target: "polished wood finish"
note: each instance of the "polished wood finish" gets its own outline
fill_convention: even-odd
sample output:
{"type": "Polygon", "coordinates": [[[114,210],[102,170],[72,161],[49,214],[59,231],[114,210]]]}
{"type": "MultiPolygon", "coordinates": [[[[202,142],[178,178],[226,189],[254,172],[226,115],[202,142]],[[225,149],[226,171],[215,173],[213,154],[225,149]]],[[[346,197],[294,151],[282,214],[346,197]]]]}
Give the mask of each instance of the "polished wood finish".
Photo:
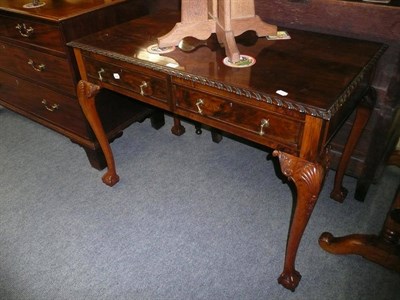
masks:
{"type": "Polygon", "coordinates": [[[300,241],[319,194],[329,161],[329,143],[339,128],[359,104],[370,89],[369,82],[375,65],[386,48],[383,44],[294,30],[290,31],[291,40],[273,41],[257,37],[254,32],[248,32],[236,38],[240,52],[256,57],[257,63],[249,68],[236,69],[225,66],[222,62],[226,52],[220,46],[217,38],[214,34],[206,41],[200,44],[192,39],[184,40],[183,47],[162,55],[148,53],[146,49],[157,42],[157,38],[168,32],[180,18],[175,12],[164,12],[159,15],[144,17],[100,32],[69,43],[74,49],[82,79],[79,86],[80,103],[103,148],[108,164],[105,183],[111,185],[118,181],[113,155],[101,126],[101,119],[96,110],[94,92],[97,88],[116,91],[172,113],[175,117],[174,127],[180,127],[179,116],[215,129],[262,145],[276,156],[283,172],[297,187],[297,195],[288,240],[284,269],[278,282],[294,292],[301,276],[295,269],[295,260],[300,241]],[[286,97],[276,94],[277,89],[289,93],[286,97]]]}
{"type": "MultiPolygon", "coordinates": [[[[377,93],[377,100],[371,116],[350,158],[346,174],[357,178],[357,186],[354,198],[358,200],[364,199],[371,184],[379,180],[387,158],[394,144],[390,130],[396,111],[400,106],[400,37],[400,29],[398,20],[400,19],[400,0],[392,0],[390,4],[377,4],[365,2],[358,0],[306,0],[290,1],[272,0],[268,1],[256,0],[256,11],[259,16],[270,23],[275,24],[279,27],[293,28],[383,42],[390,46],[382,57],[375,72],[372,84],[377,93]]],[[[355,118],[355,113],[353,113],[332,141],[332,151],[331,168],[337,169],[355,118]]]]}
{"type": "MultiPolygon", "coordinates": [[[[76,91],[76,85],[79,79],[79,75],[71,49],[66,46],[66,42],[113,25],[147,14],[147,6],[139,1],[128,1],[122,0],[112,1],[100,0],[88,1],[46,0],[46,5],[42,7],[33,9],[24,9],[23,5],[30,0],[0,0],[0,104],[4,107],[14,111],[62,134],[83,147],[86,152],[92,166],[101,170],[105,167],[105,159],[97,140],[87,122],[78,103],[76,91]]],[[[141,107],[115,93],[115,102],[98,101],[99,111],[103,112],[107,134],[110,141],[121,135],[123,129],[132,122],[143,118],[141,107]],[[108,111],[113,111],[114,118],[107,117],[108,111]]],[[[153,109],[145,108],[146,113],[151,113],[153,109]]]]}
{"type": "MultiPolygon", "coordinates": [[[[354,198],[361,201],[365,198],[370,185],[379,180],[386,159],[395,142],[389,130],[394,121],[395,112],[400,106],[400,99],[398,95],[400,91],[400,30],[398,21],[400,17],[400,0],[393,0],[388,4],[379,4],[364,2],[360,0],[277,0],[255,0],[255,11],[262,19],[271,24],[276,24],[280,28],[292,28],[376,41],[383,42],[390,46],[382,57],[377,67],[373,80],[372,85],[377,92],[376,104],[349,161],[346,174],[357,178],[357,186],[354,198]]],[[[340,161],[355,119],[355,113],[352,114],[331,141],[332,149],[331,168],[338,170],[340,161]]],[[[159,9],[172,9],[179,10],[179,0],[155,0],[150,4],[150,9],[153,13],[159,9]]]]}
{"type": "MultiPolygon", "coordinates": [[[[107,149],[106,153],[111,151],[107,136],[103,134],[104,130],[102,125],[98,118],[93,118],[89,112],[95,109],[95,103],[94,99],[95,95],[99,92],[99,86],[91,84],[85,81],[80,81],[77,88],[78,90],[78,98],[81,106],[83,110],[97,137],[100,144],[103,149],[107,149]]],[[[103,177],[103,182],[111,186],[119,181],[119,177],[115,171],[115,163],[113,157],[109,155],[105,155],[108,169],[107,173],[103,177]]]]}
{"type": "Polygon", "coordinates": [[[322,161],[318,162],[312,163],[307,160],[292,156],[280,151],[274,150],[273,155],[279,157],[280,166],[284,175],[295,184],[297,192],[297,203],[294,210],[287,243],[285,262],[283,271],[279,277],[278,282],[287,288],[293,291],[298,284],[301,278],[300,273],[295,268],[295,263],[297,251],[303,234],[318,198],[325,175],[326,169],[329,164],[329,157],[327,151],[326,156],[321,157],[322,161]]]}

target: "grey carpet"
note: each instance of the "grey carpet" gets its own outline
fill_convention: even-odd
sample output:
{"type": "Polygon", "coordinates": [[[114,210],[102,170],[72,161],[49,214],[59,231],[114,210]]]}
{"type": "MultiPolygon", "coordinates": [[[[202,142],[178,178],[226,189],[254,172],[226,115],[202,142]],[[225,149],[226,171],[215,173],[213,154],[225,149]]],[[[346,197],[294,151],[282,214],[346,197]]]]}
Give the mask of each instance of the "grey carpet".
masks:
{"type": "Polygon", "coordinates": [[[167,117],[167,125],[158,131],[151,128],[149,121],[133,125],[112,145],[121,181],[112,188],[105,186],[100,179],[103,173],[91,168],[82,149],[60,135],[4,109],[0,111],[0,299],[290,299],[400,299],[400,275],[357,256],[336,256],[323,251],[318,244],[318,237],[324,230],[339,236],[354,233],[378,233],[381,227],[400,178],[398,168],[388,167],[380,181],[371,187],[364,204],[352,199],[356,180],[347,176],[344,183],[349,189],[349,197],[342,205],[329,199],[334,173],[330,171],[298,251],[297,267],[303,277],[294,294],[276,283],[282,268],[292,202],[291,190],[276,175],[273,164],[260,149],[226,138],[219,144],[212,143],[209,131],[197,136],[191,124],[185,124],[187,133],[178,138],[170,133],[171,119],[167,117]]]}

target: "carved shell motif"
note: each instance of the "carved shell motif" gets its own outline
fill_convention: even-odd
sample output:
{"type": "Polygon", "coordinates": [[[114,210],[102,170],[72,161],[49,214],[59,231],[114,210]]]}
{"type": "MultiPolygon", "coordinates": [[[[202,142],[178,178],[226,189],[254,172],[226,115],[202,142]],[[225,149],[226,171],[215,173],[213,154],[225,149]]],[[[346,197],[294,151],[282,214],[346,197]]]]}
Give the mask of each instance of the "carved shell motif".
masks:
{"type": "Polygon", "coordinates": [[[325,174],[325,170],[323,166],[317,163],[312,163],[300,158],[285,153],[277,150],[273,151],[273,155],[278,157],[283,174],[288,177],[289,180],[293,181],[298,189],[303,185],[307,185],[307,190],[310,194],[310,196],[316,199],[318,197],[323,179],[325,174]]]}

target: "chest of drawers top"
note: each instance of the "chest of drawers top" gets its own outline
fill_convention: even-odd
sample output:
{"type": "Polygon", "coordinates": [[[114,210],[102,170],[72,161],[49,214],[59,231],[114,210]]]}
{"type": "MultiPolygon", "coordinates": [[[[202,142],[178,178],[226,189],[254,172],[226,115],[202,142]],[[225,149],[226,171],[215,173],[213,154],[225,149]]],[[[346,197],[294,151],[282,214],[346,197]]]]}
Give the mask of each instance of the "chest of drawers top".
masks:
{"type": "Polygon", "coordinates": [[[65,44],[74,39],[110,26],[130,18],[132,11],[146,11],[146,6],[134,1],[118,0],[114,1],[100,0],[89,1],[75,0],[45,0],[45,5],[39,8],[31,9],[22,7],[31,0],[0,0],[0,38],[7,42],[15,43],[27,48],[40,48],[40,50],[48,51],[56,55],[61,55],[67,51],[65,44]]]}
{"type": "Polygon", "coordinates": [[[123,2],[127,0],[93,0],[89,1],[77,0],[48,0],[40,1],[46,3],[45,5],[39,8],[24,8],[24,5],[32,1],[30,0],[0,0],[0,11],[15,13],[19,15],[30,17],[53,22],[60,22],[80,15],[84,15],[90,12],[123,2]]]}

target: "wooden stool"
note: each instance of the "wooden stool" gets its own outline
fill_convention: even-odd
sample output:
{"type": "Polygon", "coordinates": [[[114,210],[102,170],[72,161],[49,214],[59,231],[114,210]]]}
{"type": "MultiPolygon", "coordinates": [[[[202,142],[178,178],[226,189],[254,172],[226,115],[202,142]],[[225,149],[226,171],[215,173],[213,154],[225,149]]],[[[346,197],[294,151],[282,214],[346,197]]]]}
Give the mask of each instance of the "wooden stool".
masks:
{"type": "Polygon", "coordinates": [[[224,45],[229,60],[234,63],[239,61],[240,54],[236,44],[235,37],[249,30],[254,30],[258,37],[277,34],[277,27],[263,22],[255,13],[254,1],[248,0],[181,0],[181,22],[176,23],[175,27],[168,33],[158,39],[158,43],[159,47],[177,46],[184,37],[194,37],[201,40],[206,40],[212,33],[216,33],[220,44],[224,45]]]}

